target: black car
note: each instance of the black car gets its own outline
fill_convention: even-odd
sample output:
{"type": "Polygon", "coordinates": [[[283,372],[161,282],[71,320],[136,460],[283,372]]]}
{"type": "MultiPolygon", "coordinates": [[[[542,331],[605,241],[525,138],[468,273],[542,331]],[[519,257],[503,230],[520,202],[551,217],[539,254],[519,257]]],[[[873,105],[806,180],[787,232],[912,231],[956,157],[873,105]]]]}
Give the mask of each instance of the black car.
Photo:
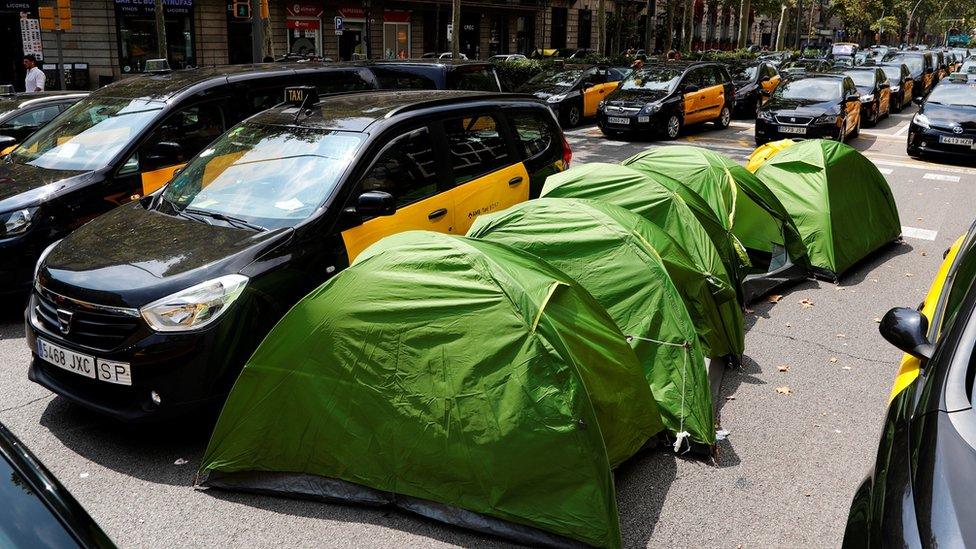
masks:
{"type": "Polygon", "coordinates": [[[529,96],[479,92],[419,91],[355,93],[328,97],[317,103],[312,88],[287,88],[291,102],[249,117],[206,148],[160,191],[98,217],[48,249],[39,261],[34,288],[25,316],[28,343],[33,353],[28,378],[72,401],[123,421],[147,421],[177,416],[221,403],[249,356],[282,315],[301,298],[347,266],[367,246],[387,235],[415,228],[463,235],[479,215],[500,210],[539,194],[546,177],[567,167],[572,155],[555,118],[544,102],[529,96]]]}
{"type": "Polygon", "coordinates": [[[976,75],[968,75],[964,73],[956,73],[939,83],[924,101],[920,98],[916,100],[920,105],[919,110],[910,123],[908,134],[907,153],[911,156],[921,156],[926,153],[939,153],[955,155],[964,159],[976,159],[976,75]]]}
{"type": "Polygon", "coordinates": [[[0,513],[0,546],[7,548],[115,548],[114,544],[70,493],[4,425],[0,424],[0,499],[3,503],[4,511],[0,513]]]}
{"type": "Polygon", "coordinates": [[[730,73],[724,65],[712,62],[668,62],[647,65],[631,73],[608,98],[597,106],[597,123],[603,133],[612,136],[624,133],[660,136],[670,139],[676,139],[684,125],[712,122],[722,129],[729,126],[735,102],[735,89],[730,73]]]}
{"type": "Polygon", "coordinates": [[[547,102],[563,126],[568,128],[576,126],[585,118],[595,116],[599,103],[606,98],[631,71],[627,68],[615,67],[592,66],[576,68],[544,71],[536,75],[519,88],[518,92],[531,94],[547,102]]]}
{"type": "Polygon", "coordinates": [[[976,414],[973,407],[974,379],[976,375],[976,248],[976,227],[972,227],[967,236],[949,250],[939,275],[919,309],[897,308],[888,312],[881,321],[880,330],[883,337],[905,353],[892,391],[873,469],[857,490],[850,509],[843,542],[843,548],[933,547],[976,547],[976,522],[972,519],[976,496],[976,414]]]}
{"type": "Polygon", "coordinates": [[[755,128],[755,141],[757,145],[784,138],[820,138],[844,141],[848,136],[858,137],[861,121],[860,95],[852,79],[844,74],[819,74],[786,79],[776,88],[770,99],[758,113],[755,128]]]}
{"type": "Polygon", "coordinates": [[[761,54],[757,58],[757,60],[771,63],[778,69],[784,64],[792,60],[794,54],[790,51],[775,51],[761,54]]]}
{"type": "Polygon", "coordinates": [[[902,63],[886,63],[879,66],[887,76],[890,88],[891,95],[890,102],[892,112],[901,112],[906,105],[910,104],[913,96],[913,92],[914,80],[908,67],[902,63]]]}
{"type": "Polygon", "coordinates": [[[0,156],[9,153],[13,146],[20,142],[46,124],[68,107],[87,95],[86,93],[72,92],[33,92],[29,93],[0,94],[0,156]]]}
{"type": "Polygon", "coordinates": [[[737,114],[754,118],[768,97],[764,92],[771,93],[779,83],[781,78],[776,68],[771,62],[763,61],[733,63],[728,66],[735,88],[735,110],[737,114]]]}
{"type": "Polygon", "coordinates": [[[867,67],[856,67],[842,72],[852,79],[860,95],[862,114],[865,123],[870,126],[876,125],[878,121],[889,116],[891,108],[891,87],[886,73],[880,67],[871,66],[867,67]]]}
{"type": "Polygon", "coordinates": [[[314,86],[322,94],[386,88],[434,89],[443,87],[499,89],[491,65],[391,62],[361,64],[288,64],[244,65],[137,76],[103,87],[71,107],[13,151],[0,166],[0,292],[24,293],[30,286],[34,265],[45,247],[98,215],[149,194],[162,187],[183,164],[238,121],[278,103],[286,86],[305,84],[314,86]]]}
{"type": "Polygon", "coordinates": [[[819,73],[830,72],[833,68],[833,63],[828,60],[820,58],[801,58],[784,64],[779,68],[780,74],[791,75],[797,75],[809,73],[819,73]]]}
{"type": "Polygon", "coordinates": [[[932,89],[935,68],[930,57],[923,52],[917,51],[899,51],[888,55],[883,62],[887,64],[894,63],[905,64],[909,69],[914,82],[913,89],[913,93],[914,97],[924,97],[932,89]]]}

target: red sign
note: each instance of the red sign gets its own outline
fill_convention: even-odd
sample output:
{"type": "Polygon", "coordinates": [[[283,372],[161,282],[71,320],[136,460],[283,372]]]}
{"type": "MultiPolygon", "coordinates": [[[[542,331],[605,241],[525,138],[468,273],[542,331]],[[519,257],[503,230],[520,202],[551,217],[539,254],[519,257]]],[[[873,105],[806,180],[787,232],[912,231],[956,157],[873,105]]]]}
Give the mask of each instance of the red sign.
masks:
{"type": "Polygon", "coordinates": [[[398,10],[384,10],[384,22],[397,23],[410,23],[411,13],[410,11],[398,10]]]}
{"type": "Polygon", "coordinates": [[[286,27],[290,29],[301,30],[318,30],[320,27],[320,22],[316,20],[309,20],[287,19],[286,22],[286,27]]]}
{"type": "Polygon", "coordinates": [[[346,19],[361,20],[365,19],[365,10],[360,6],[340,6],[338,11],[340,16],[346,19]]]}
{"type": "Polygon", "coordinates": [[[319,4],[300,2],[286,2],[286,11],[288,16],[293,17],[320,17],[324,11],[323,6],[319,4]]]}

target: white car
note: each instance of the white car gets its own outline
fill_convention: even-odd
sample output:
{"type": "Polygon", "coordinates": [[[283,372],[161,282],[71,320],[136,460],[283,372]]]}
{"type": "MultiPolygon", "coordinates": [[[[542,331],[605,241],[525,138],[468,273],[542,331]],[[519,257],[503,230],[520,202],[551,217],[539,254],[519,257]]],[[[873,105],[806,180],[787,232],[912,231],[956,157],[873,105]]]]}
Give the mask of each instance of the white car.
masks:
{"type": "Polygon", "coordinates": [[[490,56],[489,61],[499,62],[500,61],[508,61],[523,60],[528,58],[524,55],[520,54],[502,54],[498,55],[490,56]]]}
{"type": "MultiPolygon", "coordinates": [[[[452,52],[447,52],[441,53],[439,54],[435,52],[427,52],[420,57],[423,59],[452,59],[452,52]]],[[[468,60],[467,56],[463,53],[459,53],[459,59],[464,60],[468,60]]]]}

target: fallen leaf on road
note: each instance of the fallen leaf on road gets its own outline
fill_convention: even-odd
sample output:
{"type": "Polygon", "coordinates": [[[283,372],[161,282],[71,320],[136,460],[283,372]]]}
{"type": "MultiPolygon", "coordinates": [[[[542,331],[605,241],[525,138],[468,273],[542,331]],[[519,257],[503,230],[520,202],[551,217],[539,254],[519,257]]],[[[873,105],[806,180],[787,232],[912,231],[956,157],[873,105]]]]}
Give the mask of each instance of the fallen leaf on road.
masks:
{"type": "Polygon", "coordinates": [[[82,478],[87,478],[89,475],[89,473],[85,472],[81,473],[80,473],[79,477],[82,478]]]}
{"type": "Polygon", "coordinates": [[[876,317],[873,319],[875,323],[879,323],[883,320],[880,317],[876,317]]]}
{"type": "Polygon", "coordinates": [[[847,370],[851,370],[851,367],[849,366],[845,366],[843,367],[842,368],[842,369],[847,370]]]}
{"type": "Polygon", "coordinates": [[[188,463],[188,460],[187,460],[183,458],[179,458],[174,461],[174,465],[180,466],[184,465],[188,463]]]}
{"type": "Polygon", "coordinates": [[[781,387],[777,387],[776,390],[777,393],[785,395],[789,395],[792,394],[792,390],[787,386],[783,386],[781,387]]]}
{"type": "Polygon", "coordinates": [[[836,286],[835,289],[835,291],[842,291],[847,289],[846,287],[838,286],[836,286]]]}
{"type": "Polygon", "coordinates": [[[869,280],[872,282],[876,283],[880,280],[876,278],[873,278],[869,280]]]}
{"type": "Polygon", "coordinates": [[[805,496],[807,497],[811,497],[811,493],[806,493],[805,496]]]}
{"type": "Polygon", "coordinates": [[[727,401],[731,401],[736,399],[736,397],[734,396],[726,396],[725,399],[727,401]]]}
{"type": "Polygon", "coordinates": [[[909,273],[905,273],[905,277],[913,277],[914,275],[915,274],[909,273]]]}
{"type": "Polygon", "coordinates": [[[808,298],[804,298],[798,302],[804,308],[811,308],[814,306],[814,302],[808,298]]]}
{"type": "Polygon", "coordinates": [[[778,294],[774,294],[769,296],[768,295],[767,301],[770,303],[775,303],[779,302],[782,298],[783,296],[778,294]]]}
{"type": "Polygon", "coordinates": [[[842,339],[847,337],[846,334],[841,333],[837,333],[836,336],[838,338],[842,338],[842,339]]]}
{"type": "Polygon", "coordinates": [[[792,324],[790,323],[786,323],[786,325],[785,325],[787,328],[792,327],[792,324]]]}
{"type": "Polygon", "coordinates": [[[921,252],[921,255],[924,256],[922,257],[927,256],[927,252],[923,252],[925,251],[921,252]]]}
{"type": "Polygon", "coordinates": [[[839,360],[835,357],[831,357],[829,360],[830,363],[835,363],[839,360]]]}
{"type": "Polygon", "coordinates": [[[786,372],[789,371],[790,367],[789,365],[782,365],[778,366],[778,371],[782,372],[786,372]]]}

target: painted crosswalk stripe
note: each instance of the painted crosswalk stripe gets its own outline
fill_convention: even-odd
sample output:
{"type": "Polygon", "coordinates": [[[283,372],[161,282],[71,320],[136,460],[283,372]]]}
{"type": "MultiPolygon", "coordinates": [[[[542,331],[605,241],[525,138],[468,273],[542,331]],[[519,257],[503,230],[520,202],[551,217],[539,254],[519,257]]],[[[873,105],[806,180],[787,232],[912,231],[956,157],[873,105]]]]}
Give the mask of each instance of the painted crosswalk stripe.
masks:
{"type": "Polygon", "coordinates": [[[931,173],[927,173],[923,175],[923,179],[932,180],[954,182],[959,182],[960,178],[959,176],[940,174],[931,173]]]}
{"type": "Polygon", "coordinates": [[[894,135],[897,136],[904,136],[908,131],[910,127],[910,123],[905,123],[904,126],[899,129],[894,135]]]}
{"type": "Polygon", "coordinates": [[[903,237],[934,241],[938,233],[939,232],[931,230],[904,226],[901,227],[903,237]]]}
{"type": "Polygon", "coordinates": [[[608,140],[601,144],[605,145],[614,146],[619,146],[627,145],[631,144],[625,141],[616,141],[608,140]]]}

